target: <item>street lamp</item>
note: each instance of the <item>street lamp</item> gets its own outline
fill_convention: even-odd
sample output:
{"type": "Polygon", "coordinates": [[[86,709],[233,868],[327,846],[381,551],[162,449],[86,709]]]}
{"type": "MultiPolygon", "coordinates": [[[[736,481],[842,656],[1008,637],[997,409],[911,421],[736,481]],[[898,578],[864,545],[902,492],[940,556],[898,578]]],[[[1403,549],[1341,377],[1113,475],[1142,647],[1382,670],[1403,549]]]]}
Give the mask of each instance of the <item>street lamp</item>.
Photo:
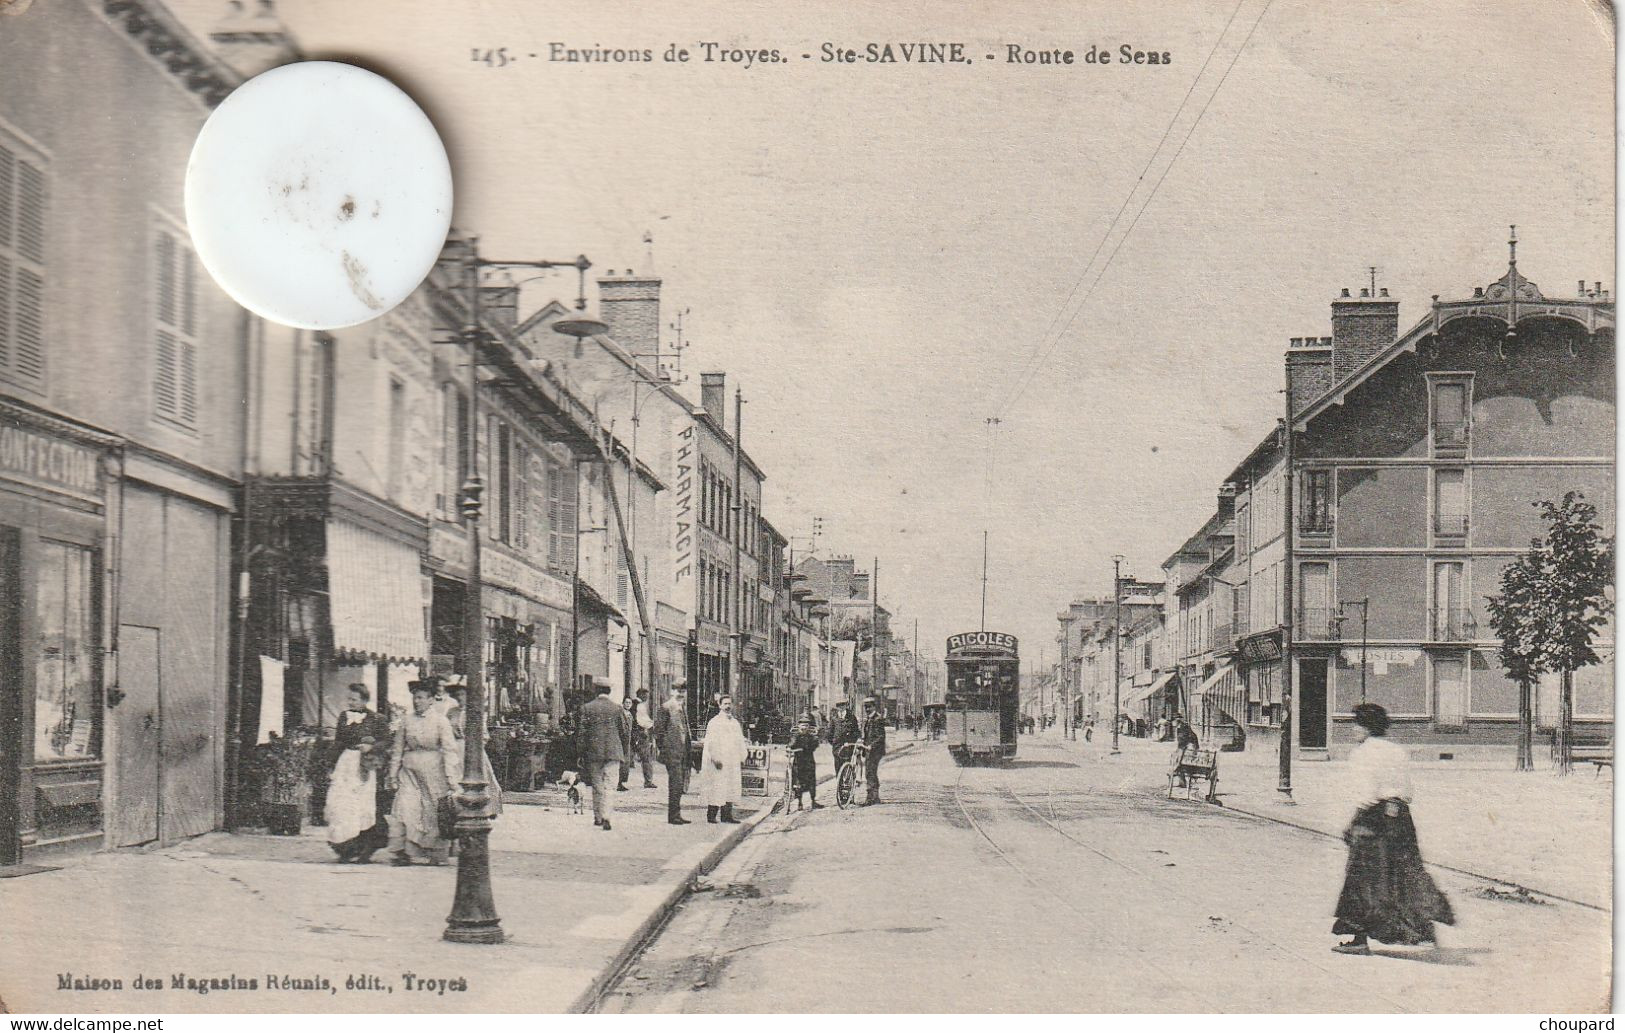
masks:
{"type": "Polygon", "coordinates": [[[1368,624],[1369,597],[1358,600],[1339,601],[1338,606],[1338,614],[1331,619],[1338,625],[1338,634],[1340,639],[1342,622],[1351,618],[1341,612],[1345,607],[1360,607],[1361,633],[1360,690],[1360,701],[1365,704],[1367,696],[1367,680],[1366,675],[1367,665],[1368,624]]]}
{"type": "Polygon", "coordinates": [[[1125,557],[1121,555],[1114,555],[1114,622],[1113,637],[1114,659],[1113,690],[1114,708],[1111,755],[1120,755],[1119,737],[1121,721],[1120,702],[1121,638],[1121,576],[1120,569],[1125,557]]]}
{"type": "Polygon", "coordinates": [[[488,841],[493,819],[485,814],[490,802],[490,788],[484,777],[485,705],[482,664],[484,634],[480,523],[483,486],[477,466],[479,365],[484,337],[480,309],[480,268],[498,265],[542,268],[577,267],[582,279],[582,295],[577,302],[578,309],[585,308],[584,277],[590,263],[584,255],[570,262],[493,262],[477,257],[477,236],[467,239],[468,321],[461,335],[469,350],[467,452],[468,478],[461,486],[461,506],[468,532],[469,566],[463,613],[463,672],[466,686],[463,771],[455,799],[459,812],[454,830],[459,842],[456,892],[443,938],[454,943],[497,944],[506,939],[495,909],[490,878],[488,841]]]}

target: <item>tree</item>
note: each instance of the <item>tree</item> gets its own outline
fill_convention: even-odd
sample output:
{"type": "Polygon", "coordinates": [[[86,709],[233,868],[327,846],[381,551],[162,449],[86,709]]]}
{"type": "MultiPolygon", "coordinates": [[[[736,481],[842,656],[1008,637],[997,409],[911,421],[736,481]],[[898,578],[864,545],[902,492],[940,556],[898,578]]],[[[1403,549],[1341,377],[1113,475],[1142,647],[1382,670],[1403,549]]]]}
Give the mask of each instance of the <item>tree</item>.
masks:
{"type": "MultiPolygon", "coordinates": [[[[1499,595],[1489,600],[1492,624],[1502,639],[1500,658],[1505,670],[1522,685],[1520,702],[1527,713],[1529,686],[1543,673],[1556,672],[1562,677],[1556,736],[1558,773],[1567,775],[1572,769],[1573,709],[1573,673],[1600,660],[1592,645],[1612,611],[1614,540],[1604,535],[1596,519],[1598,511],[1577,492],[1567,492],[1561,502],[1541,501],[1535,503],[1547,525],[1546,536],[1531,540],[1529,551],[1504,571],[1499,595]]],[[[1520,734],[1520,770],[1525,769],[1524,736],[1531,734],[1526,712],[1520,734]]]]}
{"type": "Polygon", "coordinates": [[[1533,732],[1532,688],[1544,671],[1541,650],[1541,630],[1546,618],[1537,610],[1540,604],[1538,552],[1545,546],[1538,539],[1531,543],[1531,553],[1520,557],[1502,571],[1499,594],[1487,599],[1491,625],[1500,640],[1499,659],[1509,678],[1519,684],[1519,727],[1516,771],[1533,770],[1532,754],[1533,732]]]}

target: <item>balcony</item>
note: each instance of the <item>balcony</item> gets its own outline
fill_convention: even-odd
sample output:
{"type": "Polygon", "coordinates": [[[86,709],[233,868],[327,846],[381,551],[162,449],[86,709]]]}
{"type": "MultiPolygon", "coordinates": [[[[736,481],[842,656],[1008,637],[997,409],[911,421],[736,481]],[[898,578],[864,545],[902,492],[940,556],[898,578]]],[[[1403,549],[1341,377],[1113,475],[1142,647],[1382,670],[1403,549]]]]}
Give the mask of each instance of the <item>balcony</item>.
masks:
{"type": "Polygon", "coordinates": [[[1452,515],[1442,515],[1435,515],[1434,526],[1435,536],[1441,538],[1465,538],[1469,528],[1469,518],[1466,514],[1452,515]]]}
{"type": "Polygon", "coordinates": [[[1340,639],[1338,615],[1335,609],[1321,607],[1298,608],[1294,638],[1298,641],[1336,641],[1340,639]]]}
{"type": "Polygon", "coordinates": [[[1432,438],[1434,453],[1440,455],[1460,455],[1465,454],[1470,443],[1470,424],[1464,423],[1435,423],[1432,428],[1432,438]]]}
{"type": "Polygon", "coordinates": [[[1478,629],[1475,617],[1471,610],[1454,608],[1434,608],[1431,613],[1431,642],[1471,642],[1478,638],[1478,629]]]}
{"type": "Polygon", "coordinates": [[[1232,624],[1216,624],[1212,631],[1212,649],[1217,650],[1224,650],[1233,648],[1236,637],[1232,624]]]}
{"type": "Polygon", "coordinates": [[[1302,514],[1299,526],[1299,534],[1306,536],[1329,536],[1333,533],[1335,522],[1333,516],[1330,512],[1321,511],[1302,514]]]}

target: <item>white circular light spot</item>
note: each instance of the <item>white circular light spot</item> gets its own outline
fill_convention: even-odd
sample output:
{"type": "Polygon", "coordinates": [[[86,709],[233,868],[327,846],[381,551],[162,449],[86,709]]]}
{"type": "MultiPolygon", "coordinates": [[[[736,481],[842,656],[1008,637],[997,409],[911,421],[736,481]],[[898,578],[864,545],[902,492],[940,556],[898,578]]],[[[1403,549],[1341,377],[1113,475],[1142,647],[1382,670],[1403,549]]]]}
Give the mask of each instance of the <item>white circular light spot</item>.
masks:
{"type": "Polygon", "coordinates": [[[187,221],[199,259],[222,288],[247,309],[276,322],[307,329],[334,329],[374,319],[403,301],[427,276],[444,244],[451,219],[452,187],[449,161],[439,135],[421,109],[393,83],[361,68],[336,62],[301,62],[274,68],[242,84],[214,111],[199,133],[187,169],[185,199],[187,221]]]}

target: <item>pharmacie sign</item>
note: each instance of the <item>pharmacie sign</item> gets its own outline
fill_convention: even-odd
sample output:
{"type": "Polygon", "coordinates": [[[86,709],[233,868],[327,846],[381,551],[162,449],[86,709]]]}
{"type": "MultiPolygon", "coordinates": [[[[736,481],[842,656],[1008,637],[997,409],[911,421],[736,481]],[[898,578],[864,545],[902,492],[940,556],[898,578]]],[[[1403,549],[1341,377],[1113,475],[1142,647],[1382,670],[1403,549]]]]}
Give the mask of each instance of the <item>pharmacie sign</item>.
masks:
{"type": "Polygon", "coordinates": [[[100,499],[100,452],[93,448],[16,424],[0,424],[0,476],[57,490],[92,501],[100,499]]]}

